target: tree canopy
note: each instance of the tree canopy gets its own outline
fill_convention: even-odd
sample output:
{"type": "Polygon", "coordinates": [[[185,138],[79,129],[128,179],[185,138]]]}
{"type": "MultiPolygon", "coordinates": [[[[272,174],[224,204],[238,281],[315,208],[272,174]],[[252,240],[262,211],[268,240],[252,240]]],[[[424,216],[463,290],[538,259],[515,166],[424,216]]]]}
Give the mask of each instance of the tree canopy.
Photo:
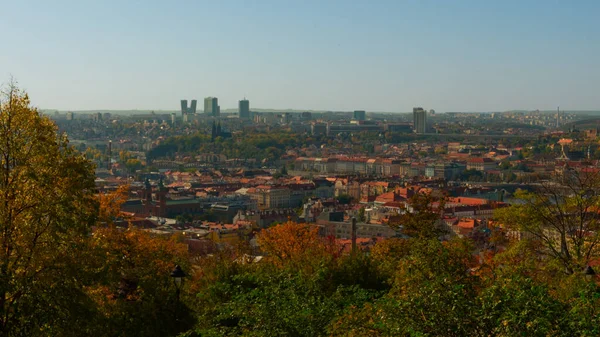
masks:
{"type": "Polygon", "coordinates": [[[57,135],[55,125],[31,106],[28,96],[12,83],[3,89],[0,99],[0,240],[2,247],[0,253],[0,335],[28,335],[41,327],[65,324],[72,310],[82,310],[69,301],[69,295],[78,296],[74,290],[78,281],[71,276],[78,263],[76,257],[84,245],[84,241],[97,217],[97,204],[93,193],[95,188],[93,167],[88,161],[69,146],[67,138],[63,135],[57,135]]]}

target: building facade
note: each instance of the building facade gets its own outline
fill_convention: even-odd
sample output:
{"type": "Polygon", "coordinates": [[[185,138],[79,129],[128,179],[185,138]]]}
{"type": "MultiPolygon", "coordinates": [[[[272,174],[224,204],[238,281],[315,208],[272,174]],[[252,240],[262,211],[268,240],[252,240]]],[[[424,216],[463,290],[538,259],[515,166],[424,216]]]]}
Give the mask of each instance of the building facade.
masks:
{"type": "Polygon", "coordinates": [[[182,115],[191,114],[196,114],[197,100],[191,100],[191,103],[189,107],[188,106],[188,101],[186,100],[181,100],[181,113],[182,115]]]}
{"type": "Polygon", "coordinates": [[[218,98],[214,97],[206,97],[204,100],[204,112],[206,115],[215,116],[219,116],[220,114],[220,107],[218,104],[218,98]]]}
{"type": "Polygon", "coordinates": [[[353,118],[354,120],[363,121],[366,119],[366,112],[363,110],[355,110],[353,114],[353,118]]]}
{"type": "Polygon", "coordinates": [[[415,133],[417,133],[421,134],[426,133],[427,129],[427,111],[420,107],[416,107],[414,108],[413,109],[413,128],[415,133]]]}
{"type": "Polygon", "coordinates": [[[472,158],[467,161],[466,169],[469,170],[473,169],[474,170],[485,172],[497,168],[497,163],[492,160],[493,159],[487,158],[472,158]]]}
{"type": "Polygon", "coordinates": [[[244,99],[239,101],[239,118],[248,119],[250,118],[250,113],[249,100],[244,99]]]}

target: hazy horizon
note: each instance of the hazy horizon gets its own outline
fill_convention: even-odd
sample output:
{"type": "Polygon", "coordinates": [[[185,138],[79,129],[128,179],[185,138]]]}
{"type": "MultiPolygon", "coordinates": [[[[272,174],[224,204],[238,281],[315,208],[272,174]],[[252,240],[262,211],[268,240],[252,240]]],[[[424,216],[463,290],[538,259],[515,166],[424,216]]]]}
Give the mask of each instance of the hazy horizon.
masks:
{"type": "Polygon", "coordinates": [[[72,110],[92,110],[102,106],[104,110],[177,110],[181,99],[197,99],[201,109],[203,97],[216,96],[223,110],[236,108],[238,100],[248,97],[252,108],[263,106],[282,106],[297,110],[353,111],[410,111],[415,106],[441,111],[469,111],[552,110],[563,106],[575,111],[600,109],[600,97],[597,93],[600,71],[596,55],[600,54],[600,29],[596,23],[600,2],[519,1],[485,2],[468,0],[458,2],[381,0],[376,2],[319,1],[283,2],[265,0],[255,3],[238,1],[200,2],[184,1],[169,3],[150,0],[140,5],[112,0],[85,3],[72,0],[49,2],[39,1],[6,2],[0,15],[0,28],[7,32],[2,41],[7,50],[0,54],[0,83],[7,82],[11,74],[31,96],[33,104],[45,109],[72,110]]]}
{"type": "MultiPolygon", "coordinates": [[[[168,109],[97,109],[75,110],[65,110],[38,108],[44,113],[50,113],[58,111],[60,113],[64,113],[71,112],[75,113],[88,114],[101,112],[102,113],[106,112],[118,114],[122,113],[125,114],[137,112],[144,113],[155,112],[159,114],[162,113],[180,113],[182,110],[168,109]]],[[[354,111],[348,110],[321,110],[299,109],[287,109],[265,108],[254,108],[253,112],[287,112],[298,113],[305,112],[324,113],[328,112],[335,113],[351,113],[354,111]]],[[[499,111],[436,111],[436,114],[455,113],[494,113],[527,112],[532,112],[536,110],[509,109],[511,110],[499,111]]],[[[600,114],[600,109],[590,110],[564,110],[560,109],[561,113],[579,113],[584,114],[588,113],[595,114],[600,114]]],[[[412,111],[374,111],[366,110],[367,113],[384,114],[412,114],[412,111]]],[[[232,114],[237,114],[238,110],[233,108],[221,110],[221,113],[232,114]]],[[[555,113],[557,110],[539,110],[540,113],[555,113]]],[[[205,113],[201,110],[197,110],[196,114],[202,115],[205,113]]]]}

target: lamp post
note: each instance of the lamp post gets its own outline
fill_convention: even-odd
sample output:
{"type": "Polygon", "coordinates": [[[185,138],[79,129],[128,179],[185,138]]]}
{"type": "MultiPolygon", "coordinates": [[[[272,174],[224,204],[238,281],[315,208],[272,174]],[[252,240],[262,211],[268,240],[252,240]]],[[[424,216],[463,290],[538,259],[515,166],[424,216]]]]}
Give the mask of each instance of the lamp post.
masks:
{"type": "Polygon", "coordinates": [[[584,270],[583,273],[584,274],[587,281],[591,281],[594,277],[596,273],[595,272],[592,267],[588,265],[584,270]]]}
{"type": "Polygon", "coordinates": [[[185,273],[179,265],[176,265],[174,269],[171,273],[170,275],[173,279],[176,289],[176,296],[178,302],[179,300],[180,290],[183,284],[184,280],[184,279],[187,275],[185,273]]]}
{"type": "Polygon", "coordinates": [[[171,271],[170,275],[173,280],[176,290],[176,294],[175,313],[174,311],[175,317],[175,321],[178,321],[178,312],[180,295],[180,291],[182,286],[184,282],[184,278],[187,276],[180,266],[176,265],[172,272],[171,271]]]}

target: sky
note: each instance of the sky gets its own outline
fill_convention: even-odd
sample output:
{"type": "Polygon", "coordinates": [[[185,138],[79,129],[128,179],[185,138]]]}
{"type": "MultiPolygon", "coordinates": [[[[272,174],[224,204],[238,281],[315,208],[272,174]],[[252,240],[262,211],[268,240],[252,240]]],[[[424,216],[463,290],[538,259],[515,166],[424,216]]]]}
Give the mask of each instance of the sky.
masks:
{"type": "Polygon", "coordinates": [[[246,0],[191,1],[77,0],[0,0],[0,82],[5,83],[13,76],[28,93],[34,105],[43,109],[76,110],[110,109],[115,110],[143,109],[178,110],[180,99],[202,99],[208,96],[218,97],[222,109],[237,108],[238,101],[246,96],[253,108],[349,111],[355,110],[407,112],[417,105],[440,112],[455,111],[555,110],[557,106],[567,110],[600,110],[600,1],[594,0],[417,1],[401,0],[246,0]]]}

